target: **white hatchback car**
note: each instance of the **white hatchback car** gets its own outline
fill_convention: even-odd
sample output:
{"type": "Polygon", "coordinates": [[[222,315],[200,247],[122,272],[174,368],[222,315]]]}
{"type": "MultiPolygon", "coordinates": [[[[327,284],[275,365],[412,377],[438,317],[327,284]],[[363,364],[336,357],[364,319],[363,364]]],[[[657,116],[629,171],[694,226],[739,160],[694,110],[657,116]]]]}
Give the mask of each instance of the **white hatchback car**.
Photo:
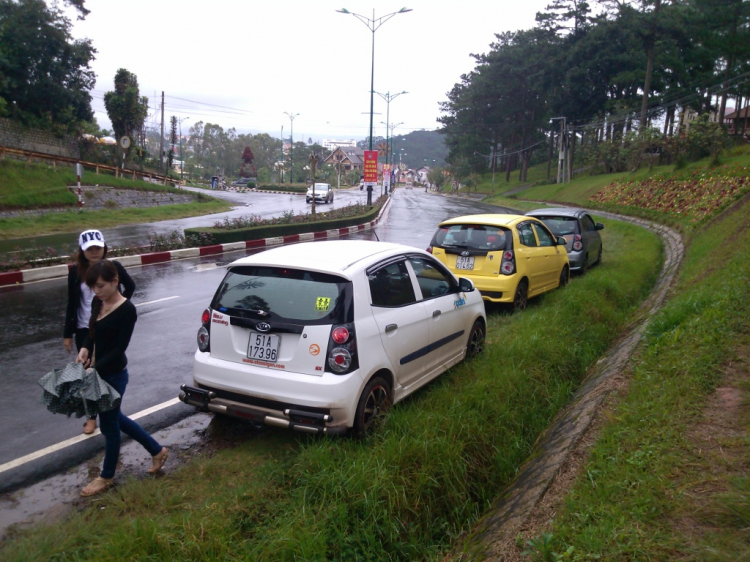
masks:
{"type": "Polygon", "coordinates": [[[194,386],[181,385],[180,400],[199,409],[306,432],[340,434],[351,428],[363,435],[388,408],[466,357],[473,357],[482,350],[486,329],[484,301],[469,279],[456,279],[447,268],[426,252],[406,246],[372,241],[326,241],[295,244],[266,251],[232,262],[209,307],[203,312],[194,362],[194,386]]]}

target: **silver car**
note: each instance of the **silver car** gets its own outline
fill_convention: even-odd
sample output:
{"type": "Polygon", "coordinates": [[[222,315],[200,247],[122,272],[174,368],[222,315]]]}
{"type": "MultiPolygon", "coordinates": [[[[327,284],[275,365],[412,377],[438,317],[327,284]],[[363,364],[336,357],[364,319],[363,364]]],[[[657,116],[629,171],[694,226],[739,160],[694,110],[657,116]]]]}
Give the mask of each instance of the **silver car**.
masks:
{"type": "Polygon", "coordinates": [[[311,203],[313,196],[316,203],[333,203],[334,197],[334,193],[330,184],[326,183],[314,183],[314,193],[313,190],[313,186],[309,187],[306,194],[306,203],[311,203]]]}
{"type": "Polygon", "coordinates": [[[568,254],[570,270],[585,273],[590,266],[600,263],[602,257],[603,245],[599,231],[605,227],[602,223],[595,223],[587,211],[575,208],[545,208],[531,211],[526,214],[542,221],[556,237],[563,237],[566,241],[566,247],[568,254]]]}

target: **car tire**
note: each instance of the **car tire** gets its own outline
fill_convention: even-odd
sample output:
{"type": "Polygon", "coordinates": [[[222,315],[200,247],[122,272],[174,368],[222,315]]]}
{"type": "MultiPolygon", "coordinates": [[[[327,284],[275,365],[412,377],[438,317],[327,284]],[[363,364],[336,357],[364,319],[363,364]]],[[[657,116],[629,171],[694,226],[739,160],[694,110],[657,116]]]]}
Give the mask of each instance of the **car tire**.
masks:
{"type": "Polygon", "coordinates": [[[597,259],[595,263],[597,265],[599,265],[601,263],[602,257],[603,247],[601,244],[600,246],[597,259]]]}
{"type": "Polygon", "coordinates": [[[356,437],[364,437],[377,425],[381,423],[390,408],[391,400],[391,390],[387,381],[383,378],[379,376],[375,376],[366,385],[361,396],[360,396],[356,410],[353,430],[356,437]]]}
{"type": "Polygon", "coordinates": [[[311,203],[311,199],[307,198],[306,199],[306,203],[309,203],[307,204],[311,203]]]}
{"type": "Polygon", "coordinates": [[[471,361],[483,352],[484,347],[485,337],[485,329],[483,324],[480,320],[476,320],[473,325],[468,338],[466,355],[464,360],[471,361]]]}
{"type": "Polygon", "coordinates": [[[588,272],[589,268],[589,258],[588,253],[585,253],[583,261],[581,267],[579,271],[580,275],[584,275],[588,272]]]}
{"type": "Polygon", "coordinates": [[[564,287],[568,284],[570,277],[570,273],[569,266],[565,265],[562,270],[560,275],[558,288],[559,287],[560,288],[564,287]]]}
{"type": "Polygon", "coordinates": [[[525,310],[527,306],[528,302],[528,282],[526,279],[522,279],[517,286],[512,304],[512,311],[517,312],[525,310]]]}

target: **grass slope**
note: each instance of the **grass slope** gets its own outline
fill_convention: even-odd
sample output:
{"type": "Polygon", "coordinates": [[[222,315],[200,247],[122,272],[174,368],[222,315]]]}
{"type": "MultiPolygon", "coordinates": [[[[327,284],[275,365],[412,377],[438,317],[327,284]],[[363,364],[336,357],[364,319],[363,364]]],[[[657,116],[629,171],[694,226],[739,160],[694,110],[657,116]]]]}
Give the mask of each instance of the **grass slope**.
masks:
{"type": "Polygon", "coordinates": [[[694,236],[674,296],[652,322],[632,372],[632,382],[626,399],[611,413],[609,422],[547,537],[545,553],[537,549],[534,559],[547,560],[550,553],[571,550],[574,559],[643,560],[737,560],[750,558],[750,480],[747,476],[750,432],[750,417],[747,410],[748,384],[747,363],[738,362],[739,380],[734,382],[743,399],[733,430],[709,425],[714,447],[726,450],[716,454],[695,445],[694,430],[717,386],[726,384],[724,373],[743,352],[746,360],[750,341],[750,199],[744,202],[694,236]]]}
{"type": "Polygon", "coordinates": [[[495,309],[490,310],[487,352],[473,362],[460,365],[395,408],[384,426],[366,441],[304,437],[282,431],[270,431],[241,445],[192,462],[163,480],[131,480],[65,522],[21,533],[0,550],[2,560],[51,559],[84,560],[154,559],[315,560],[438,560],[455,538],[470,528],[531,452],[535,440],[570,397],[590,367],[615,338],[654,283],[660,266],[661,246],[654,234],[629,224],[610,222],[604,234],[608,252],[604,264],[560,290],[533,300],[525,314],[510,315],[495,309]]]}

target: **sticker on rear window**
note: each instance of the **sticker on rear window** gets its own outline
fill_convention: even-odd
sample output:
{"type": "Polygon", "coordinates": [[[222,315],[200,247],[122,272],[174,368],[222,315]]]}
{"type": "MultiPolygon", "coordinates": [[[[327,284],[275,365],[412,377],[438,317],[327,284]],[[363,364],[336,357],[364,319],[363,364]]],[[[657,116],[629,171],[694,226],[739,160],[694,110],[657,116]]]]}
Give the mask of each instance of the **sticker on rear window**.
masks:
{"type": "Polygon", "coordinates": [[[331,298],[319,297],[316,299],[315,310],[318,311],[328,311],[330,306],[331,298]]]}

